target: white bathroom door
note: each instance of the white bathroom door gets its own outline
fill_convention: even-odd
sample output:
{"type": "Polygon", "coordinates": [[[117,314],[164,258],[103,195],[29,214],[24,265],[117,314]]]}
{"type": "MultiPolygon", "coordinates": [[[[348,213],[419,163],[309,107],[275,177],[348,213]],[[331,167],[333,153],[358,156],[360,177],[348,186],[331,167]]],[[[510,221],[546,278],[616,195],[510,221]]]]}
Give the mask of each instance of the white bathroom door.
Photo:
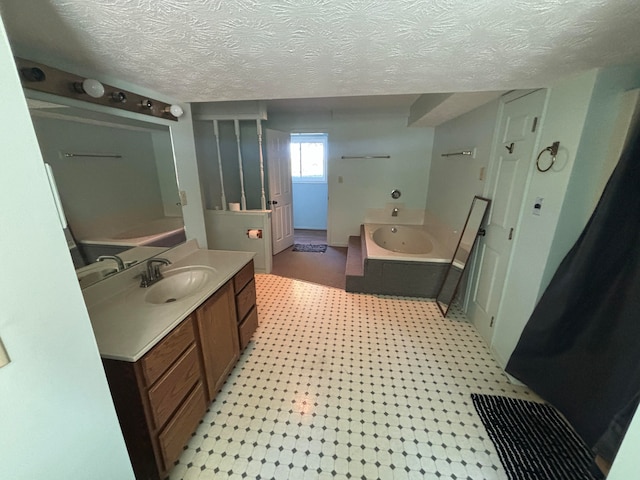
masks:
{"type": "Polygon", "coordinates": [[[274,255],[293,245],[294,240],[291,167],[290,152],[290,135],[284,132],[268,129],[265,133],[266,141],[266,152],[268,172],[269,192],[269,207],[272,211],[272,242],[274,255]]]}
{"type": "Polygon", "coordinates": [[[489,344],[492,339],[494,321],[497,315],[504,288],[512,248],[530,167],[535,160],[534,150],[540,130],[539,124],[546,94],[545,90],[539,90],[505,103],[500,124],[498,145],[491,161],[494,165],[489,196],[492,202],[486,225],[486,236],[478,243],[479,267],[478,279],[472,293],[469,308],[469,316],[474,319],[475,326],[489,344]]]}

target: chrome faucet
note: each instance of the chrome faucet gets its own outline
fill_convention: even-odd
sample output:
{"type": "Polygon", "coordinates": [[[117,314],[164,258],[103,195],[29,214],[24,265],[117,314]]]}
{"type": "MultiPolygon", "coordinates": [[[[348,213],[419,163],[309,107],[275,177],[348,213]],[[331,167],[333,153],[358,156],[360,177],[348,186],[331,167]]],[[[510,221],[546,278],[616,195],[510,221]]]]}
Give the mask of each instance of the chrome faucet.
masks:
{"type": "Polygon", "coordinates": [[[171,263],[168,259],[159,257],[157,258],[152,258],[147,261],[147,271],[142,273],[138,276],[141,278],[140,287],[145,288],[149,287],[163,278],[162,274],[160,271],[160,264],[166,265],[170,265],[171,263]]]}
{"type": "Polygon", "coordinates": [[[123,261],[119,256],[115,255],[102,255],[97,258],[96,261],[100,262],[106,260],[113,260],[116,262],[117,266],[117,271],[119,272],[125,269],[125,265],[123,261]]]}
{"type": "Polygon", "coordinates": [[[398,215],[398,210],[399,212],[398,208],[394,208],[392,211],[392,217],[397,217],[398,215]]]}

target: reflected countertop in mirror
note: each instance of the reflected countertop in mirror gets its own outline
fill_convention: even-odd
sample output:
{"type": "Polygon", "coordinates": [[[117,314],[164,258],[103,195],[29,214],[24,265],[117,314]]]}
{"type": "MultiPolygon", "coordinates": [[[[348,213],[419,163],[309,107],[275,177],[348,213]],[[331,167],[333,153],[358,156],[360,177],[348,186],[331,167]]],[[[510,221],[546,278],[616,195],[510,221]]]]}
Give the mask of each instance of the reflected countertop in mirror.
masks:
{"type": "MultiPolygon", "coordinates": [[[[76,275],[82,289],[98,282],[119,272],[117,261],[112,259],[106,259],[104,260],[95,262],[80,268],[76,269],[76,275]]],[[[166,251],[166,247],[150,247],[142,246],[128,249],[117,256],[123,261],[125,268],[128,268],[166,251]]]]}

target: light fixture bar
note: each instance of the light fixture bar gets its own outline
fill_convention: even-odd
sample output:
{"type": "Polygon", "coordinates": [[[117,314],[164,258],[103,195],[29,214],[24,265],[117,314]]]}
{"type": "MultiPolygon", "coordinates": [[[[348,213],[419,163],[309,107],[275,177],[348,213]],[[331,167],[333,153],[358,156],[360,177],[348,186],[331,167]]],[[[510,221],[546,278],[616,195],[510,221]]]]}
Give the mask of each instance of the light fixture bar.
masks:
{"type": "Polygon", "coordinates": [[[14,57],[23,88],[52,94],[96,104],[174,121],[178,120],[176,113],[182,110],[179,106],[153,99],[109,85],[49,66],[18,57],[14,57]]]}

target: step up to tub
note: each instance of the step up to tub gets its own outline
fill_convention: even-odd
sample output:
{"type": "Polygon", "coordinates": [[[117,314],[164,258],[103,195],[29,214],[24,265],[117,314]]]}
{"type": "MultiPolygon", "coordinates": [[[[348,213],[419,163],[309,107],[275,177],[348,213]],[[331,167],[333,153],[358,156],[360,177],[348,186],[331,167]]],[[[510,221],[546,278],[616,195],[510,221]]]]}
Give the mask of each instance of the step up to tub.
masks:
{"type": "Polygon", "coordinates": [[[348,244],[347,259],[345,273],[346,274],[345,289],[348,292],[362,292],[364,287],[364,259],[362,245],[360,236],[350,236],[348,244]]]}

